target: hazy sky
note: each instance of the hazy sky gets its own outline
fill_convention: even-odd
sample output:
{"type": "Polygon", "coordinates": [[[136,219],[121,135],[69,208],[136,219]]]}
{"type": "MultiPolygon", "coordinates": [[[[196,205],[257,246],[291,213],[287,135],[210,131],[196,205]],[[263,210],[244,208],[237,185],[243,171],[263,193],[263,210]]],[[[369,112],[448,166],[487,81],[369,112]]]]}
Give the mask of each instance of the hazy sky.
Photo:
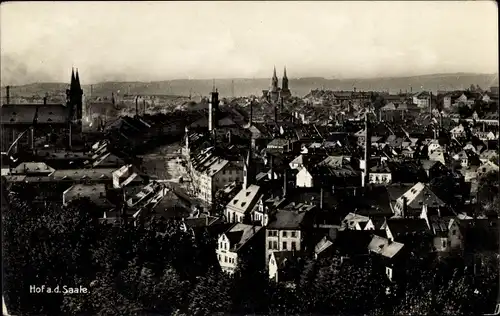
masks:
{"type": "Polygon", "coordinates": [[[180,78],[236,78],[270,77],[275,64],[280,77],[285,64],[290,77],[317,76],[343,78],[352,78],[458,72],[476,72],[495,73],[498,68],[498,46],[497,5],[494,1],[364,2],[357,1],[325,2],[279,2],[20,2],[2,3],[0,12],[2,84],[21,84],[36,81],[67,81],[72,65],[80,69],[82,84],[108,80],[138,81],[161,80],[180,78]]]}

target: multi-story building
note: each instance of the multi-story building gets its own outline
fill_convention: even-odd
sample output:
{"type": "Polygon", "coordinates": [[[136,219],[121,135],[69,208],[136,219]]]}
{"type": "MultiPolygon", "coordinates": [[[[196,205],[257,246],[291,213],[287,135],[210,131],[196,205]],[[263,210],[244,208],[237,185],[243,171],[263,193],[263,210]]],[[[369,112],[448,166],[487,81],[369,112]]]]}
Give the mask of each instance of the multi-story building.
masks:
{"type": "Polygon", "coordinates": [[[196,155],[191,157],[188,168],[189,168],[196,197],[209,204],[212,204],[217,190],[222,188],[226,185],[235,181],[241,182],[243,178],[243,173],[242,162],[238,161],[231,161],[222,157],[222,153],[218,153],[217,147],[210,147],[203,150],[196,155]]]}
{"type": "Polygon", "coordinates": [[[308,221],[310,221],[315,206],[301,203],[296,205],[292,203],[270,215],[269,223],[266,228],[266,240],[265,244],[266,254],[265,261],[267,266],[271,253],[275,251],[298,251],[303,250],[305,245],[304,240],[305,235],[307,234],[306,229],[308,221]]]}
{"type": "Polygon", "coordinates": [[[258,260],[254,260],[259,257],[259,251],[262,251],[263,231],[262,227],[258,226],[248,225],[240,223],[236,223],[224,233],[219,236],[216,252],[217,258],[223,272],[230,274],[234,273],[239,263],[243,261],[247,264],[252,265],[256,264],[259,265],[258,260]]]}

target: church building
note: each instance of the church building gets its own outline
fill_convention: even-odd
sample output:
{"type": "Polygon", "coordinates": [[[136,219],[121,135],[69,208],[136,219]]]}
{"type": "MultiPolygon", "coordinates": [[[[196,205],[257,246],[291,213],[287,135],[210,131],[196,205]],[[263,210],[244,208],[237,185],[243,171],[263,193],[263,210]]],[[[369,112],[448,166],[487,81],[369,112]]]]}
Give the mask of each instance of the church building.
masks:
{"type": "Polygon", "coordinates": [[[263,90],[263,98],[267,99],[269,102],[276,103],[283,98],[285,100],[291,97],[291,93],[289,89],[288,78],[287,79],[286,66],[284,69],[284,73],[282,81],[282,88],[279,87],[278,78],[276,74],[276,68],[274,68],[273,75],[271,82],[271,88],[268,90],[263,90]]]}

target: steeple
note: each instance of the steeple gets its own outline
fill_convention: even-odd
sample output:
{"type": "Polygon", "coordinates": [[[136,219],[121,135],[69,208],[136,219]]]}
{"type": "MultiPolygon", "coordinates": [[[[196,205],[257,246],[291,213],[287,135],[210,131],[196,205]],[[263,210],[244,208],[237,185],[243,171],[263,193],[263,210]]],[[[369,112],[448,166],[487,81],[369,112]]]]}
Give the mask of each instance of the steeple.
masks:
{"type": "Polygon", "coordinates": [[[77,89],[81,89],[80,81],[79,77],[78,68],[76,70],[75,82],[75,86],[77,89]]]}
{"type": "Polygon", "coordinates": [[[278,79],[276,73],[276,67],[274,67],[273,72],[272,82],[271,87],[271,92],[278,92],[278,79]]]}
{"type": "Polygon", "coordinates": [[[286,65],[284,68],[284,72],[282,82],[282,90],[284,91],[288,91],[288,80],[286,70],[286,65]]]}
{"type": "Polygon", "coordinates": [[[70,84],[70,88],[72,91],[75,87],[76,81],[75,75],[74,68],[72,68],[71,79],[70,84]]]}

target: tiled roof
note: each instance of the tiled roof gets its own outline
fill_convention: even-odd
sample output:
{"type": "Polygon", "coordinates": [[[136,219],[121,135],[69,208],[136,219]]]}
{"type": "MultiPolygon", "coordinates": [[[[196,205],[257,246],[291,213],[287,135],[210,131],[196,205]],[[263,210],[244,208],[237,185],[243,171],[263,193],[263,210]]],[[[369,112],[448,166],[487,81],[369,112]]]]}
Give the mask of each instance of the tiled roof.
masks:
{"type": "Polygon", "coordinates": [[[38,107],[38,124],[47,124],[66,123],[68,116],[67,108],[61,104],[4,104],[0,109],[0,120],[1,124],[32,124],[38,107]]]}
{"type": "Polygon", "coordinates": [[[276,229],[300,229],[304,222],[307,212],[300,212],[288,210],[278,210],[271,218],[267,228],[276,229]]]}
{"type": "Polygon", "coordinates": [[[244,214],[252,209],[255,205],[258,199],[262,195],[260,187],[256,185],[251,185],[247,188],[242,188],[230,202],[228,203],[227,208],[234,211],[244,214]]]}
{"type": "Polygon", "coordinates": [[[375,235],[372,239],[368,246],[368,250],[383,256],[387,258],[392,258],[401,251],[404,246],[404,244],[396,242],[391,242],[386,238],[380,237],[375,235]]]}
{"type": "Polygon", "coordinates": [[[404,218],[391,218],[386,221],[386,224],[390,231],[395,237],[409,233],[412,233],[428,231],[429,229],[425,220],[424,219],[404,218]]]}
{"type": "Polygon", "coordinates": [[[25,162],[20,164],[15,168],[11,171],[11,174],[28,174],[32,173],[47,174],[47,175],[52,173],[56,170],[42,162],[25,162]]]}
{"type": "Polygon", "coordinates": [[[237,223],[224,233],[230,242],[230,247],[231,251],[238,251],[246,245],[248,241],[256,235],[262,228],[261,226],[248,225],[240,223],[237,223]]]}
{"type": "Polygon", "coordinates": [[[417,209],[421,209],[424,204],[428,205],[430,207],[441,207],[445,206],[445,203],[435,195],[429,187],[425,184],[419,182],[416,184],[401,197],[397,199],[398,204],[402,205],[403,203],[402,197],[405,197],[407,200],[407,204],[408,208],[417,209]]]}

